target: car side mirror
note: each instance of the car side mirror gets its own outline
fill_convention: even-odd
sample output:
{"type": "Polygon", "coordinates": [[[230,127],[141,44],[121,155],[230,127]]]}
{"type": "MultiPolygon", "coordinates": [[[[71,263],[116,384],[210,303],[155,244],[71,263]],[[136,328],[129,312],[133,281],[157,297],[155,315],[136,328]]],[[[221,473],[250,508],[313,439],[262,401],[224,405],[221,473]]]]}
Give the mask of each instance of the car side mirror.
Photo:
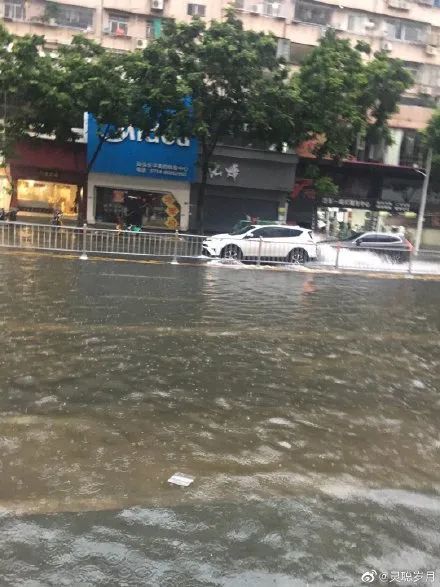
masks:
{"type": "Polygon", "coordinates": [[[356,241],[356,245],[359,246],[363,242],[361,238],[360,240],[358,240],[356,241]]]}
{"type": "Polygon", "coordinates": [[[250,234],[246,234],[244,237],[244,239],[254,238],[252,237],[254,236],[253,233],[248,233],[250,234]]]}

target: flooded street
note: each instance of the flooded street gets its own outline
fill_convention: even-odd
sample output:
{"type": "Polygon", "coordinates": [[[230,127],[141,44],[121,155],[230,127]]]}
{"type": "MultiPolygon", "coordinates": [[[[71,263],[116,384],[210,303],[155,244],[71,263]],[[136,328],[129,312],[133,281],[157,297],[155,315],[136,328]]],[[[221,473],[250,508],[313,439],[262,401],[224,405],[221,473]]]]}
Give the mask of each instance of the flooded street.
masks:
{"type": "Polygon", "coordinates": [[[361,585],[361,576],[366,570],[436,572],[434,584],[440,586],[440,282],[252,270],[213,266],[202,267],[68,259],[59,257],[2,253],[0,292],[0,448],[0,585],[235,586],[361,585]],[[193,485],[185,489],[170,486],[166,480],[177,471],[196,477],[193,485]]]}

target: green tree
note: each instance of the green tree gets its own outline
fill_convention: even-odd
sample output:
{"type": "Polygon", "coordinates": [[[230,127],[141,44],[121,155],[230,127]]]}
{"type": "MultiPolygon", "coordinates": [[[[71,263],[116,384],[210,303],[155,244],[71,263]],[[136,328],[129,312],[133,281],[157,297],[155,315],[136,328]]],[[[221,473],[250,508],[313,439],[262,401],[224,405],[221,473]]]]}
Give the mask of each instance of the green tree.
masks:
{"type": "Polygon", "coordinates": [[[440,155],[440,107],[434,111],[426,129],[425,134],[427,142],[428,148],[432,148],[433,151],[436,156],[440,155]]]}
{"type": "Polygon", "coordinates": [[[17,37],[10,34],[0,24],[0,83],[1,131],[0,154],[4,157],[12,154],[14,147],[18,140],[32,131],[39,129],[47,130],[50,124],[38,110],[44,102],[50,89],[51,72],[52,66],[51,59],[43,53],[44,37],[33,36],[17,37]]]}
{"type": "MultiPolygon", "coordinates": [[[[128,125],[133,115],[130,99],[132,87],[127,72],[127,57],[107,51],[97,44],[81,36],[75,37],[70,45],[61,47],[56,51],[46,50],[44,37],[31,36],[19,37],[10,34],[0,26],[0,83],[2,114],[0,153],[5,159],[12,156],[16,145],[22,139],[40,135],[49,135],[59,142],[73,141],[79,137],[75,129],[82,129],[84,112],[89,112],[94,115],[100,125],[100,140],[96,151],[88,165],[89,172],[105,139],[118,133],[120,128],[128,125]]],[[[83,216],[87,185],[83,185],[83,199],[79,207],[79,220],[83,216]]]]}
{"type": "Polygon", "coordinates": [[[241,22],[230,9],[223,21],[212,21],[209,27],[199,19],[194,19],[190,24],[168,23],[161,38],[150,44],[141,55],[144,65],[143,77],[138,78],[136,86],[141,96],[148,95],[150,99],[162,94],[172,114],[163,125],[166,134],[175,137],[193,136],[200,142],[200,182],[197,205],[197,223],[199,230],[203,233],[205,196],[210,164],[215,148],[219,143],[240,137],[245,141],[264,140],[266,145],[275,144],[280,150],[285,142],[292,142],[295,132],[295,90],[287,81],[288,70],[276,55],[276,41],[273,36],[244,30],[241,22]],[[185,106],[185,98],[191,98],[191,107],[185,106]]]}
{"type": "Polygon", "coordinates": [[[329,156],[338,159],[346,157],[359,135],[367,136],[369,140],[376,141],[380,140],[391,141],[387,124],[390,116],[397,111],[399,99],[404,91],[411,86],[412,79],[400,60],[390,58],[385,52],[376,53],[370,61],[364,62],[363,54],[369,53],[369,48],[364,42],[353,48],[348,40],[338,38],[334,30],[329,29],[317,48],[305,59],[299,73],[293,77],[292,81],[301,100],[300,116],[301,130],[298,136],[301,141],[305,136],[317,138],[315,151],[318,156],[329,156]]]}

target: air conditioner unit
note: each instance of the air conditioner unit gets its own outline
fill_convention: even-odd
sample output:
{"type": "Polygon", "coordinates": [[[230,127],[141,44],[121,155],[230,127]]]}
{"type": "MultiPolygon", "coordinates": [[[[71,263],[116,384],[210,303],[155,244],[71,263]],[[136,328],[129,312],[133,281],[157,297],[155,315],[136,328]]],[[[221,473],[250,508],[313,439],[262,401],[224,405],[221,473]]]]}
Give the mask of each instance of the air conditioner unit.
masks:
{"type": "Polygon", "coordinates": [[[381,48],[382,50],[387,52],[391,52],[393,47],[391,42],[387,41],[383,41],[381,45],[381,48]]]}
{"type": "Polygon", "coordinates": [[[249,12],[253,14],[262,14],[263,10],[263,6],[260,4],[253,4],[249,6],[249,12]]]}
{"type": "Polygon", "coordinates": [[[367,30],[371,30],[375,28],[376,28],[377,24],[375,21],[369,20],[368,20],[365,25],[365,27],[367,30]]]}
{"type": "Polygon", "coordinates": [[[437,48],[431,45],[427,45],[425,48],[426,55],[433,56],[437,55],[437,48]]]}
{"type": "Polygon", "coordinates": [[[151,9],[154,10],[163,10],[164,8],[164,0],[151,0],[151,9]]]}
{"type": "Polygon", "coordinates": [[[103,33],[105,34],[109,34],[110,32],[110,27],[108,26],[104,27],[103,28],[103,33]]]}
{"type": "Polygon", "coordinates": [[[407,3],[407,0],[388,0],[388,7],[393,9],[402,10],[409,10],[410,6],[408,1],[407,3]]]}
{"type": "Polygon", "coordinates": [[[137,39],[136,46],[137,49],[144,49],[146,48],[148,44],[148,40],[147,39],[143,39],[139,38],[141,39],[137,39]]]}

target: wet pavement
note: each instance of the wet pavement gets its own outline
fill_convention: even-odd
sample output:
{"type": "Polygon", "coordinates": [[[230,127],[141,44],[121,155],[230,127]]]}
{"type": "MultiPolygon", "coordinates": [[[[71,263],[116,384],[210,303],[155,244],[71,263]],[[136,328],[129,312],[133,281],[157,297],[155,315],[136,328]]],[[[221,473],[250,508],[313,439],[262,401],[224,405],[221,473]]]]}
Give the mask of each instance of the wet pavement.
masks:
{"type": "Polygon", "coordinates": [[[372,569],[388,574],[405,571],[425,573],[415,584],[440,584],[440,323],[438,282],[251,270],[219,266],[193,267],[106,261],[81,261],[59,257],[0,253],[0,349],[0,474],[0,585],[171,585],[283,586],[298,585],[361,585],[361,574],[372,569]],[[169,486],[166,481],[176,471],[195,476],[194,484],[186,490],[169,486]]]}

